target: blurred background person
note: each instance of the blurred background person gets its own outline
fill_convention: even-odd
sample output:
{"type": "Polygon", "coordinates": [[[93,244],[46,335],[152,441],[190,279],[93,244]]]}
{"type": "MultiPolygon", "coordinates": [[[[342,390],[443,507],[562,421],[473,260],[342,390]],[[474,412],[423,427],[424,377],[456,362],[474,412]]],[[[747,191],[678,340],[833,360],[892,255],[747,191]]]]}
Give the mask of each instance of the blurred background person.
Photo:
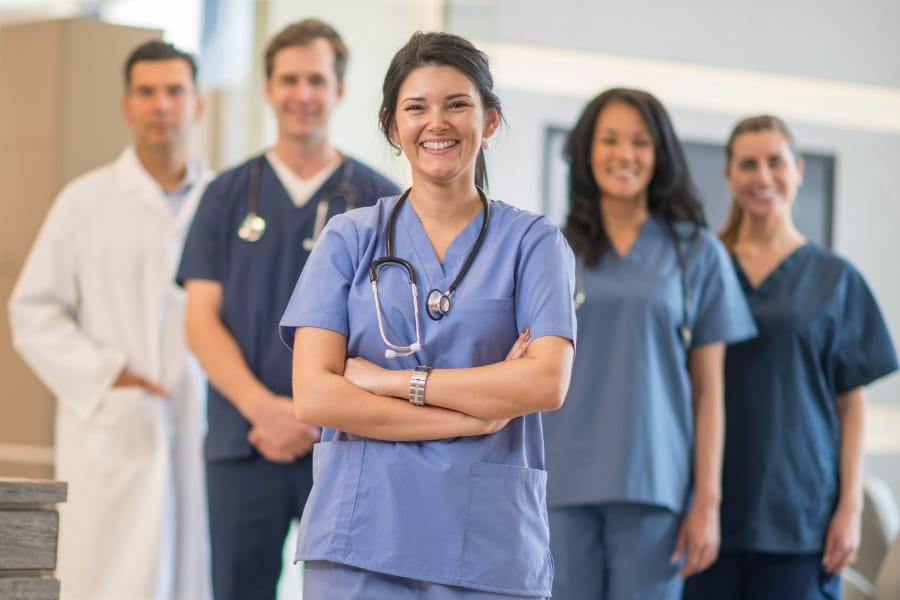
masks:
{"type": "Polygon", "coordinates": [[[722,372],[725,343],[748,338],[755,330],[724,248],[705,227],[704,215],[668,114],[656,98],[640,90],[616,88],[603,92],[587,105],[569,136],[565,150],[570,169],[570,210],[564,231],[578,258],[576,295],[579,345],[565,407],[545,417],[551,543],[555,564],[553,596],[562,600],[680,598],[682,577],[704,570],[715,558],[719,541],[720,470],[723,439],[722,372]]]}
{"type": "Polygon", "coordinates": [[[69,483],[68,501],[59,505],[60,521],[58,574],[63,598],[78,600],[206,599],[209,595],[209,571],[201,444],[202,377],[190,359],[183,338],[184,293],[172,283],[184,238],[209,174],[188,149],[188,138],[203,109],[196,88],[196,65],[192,56],[164,42],[152,41],[137,47],[125,62],[122,114],[134,137],[117,161],[77,178],[62,191],[48,214],[8,303],[15,347],[56,398],[56,477],[69,483]]]}
{"type": "Polygon", "coordinates": [[[726,149],[726,179],[733,197],[729,219],[721,234],[759,330],[759,337],[727,346],[725,376],[726,435],[721,516],[722,548],[719,559],[708,571],[687,581],[685,599],[748,599],[839,598],[841,570],[855,560],[861,536],[864,386],[898,369],[897,358],[882,315],[864,279],[848,261],[811,242],[794,226],[791,209],[803,176],[804,165],[787,125],[776,117],[765,115],[743,119],[732,131],[726,149]]]}

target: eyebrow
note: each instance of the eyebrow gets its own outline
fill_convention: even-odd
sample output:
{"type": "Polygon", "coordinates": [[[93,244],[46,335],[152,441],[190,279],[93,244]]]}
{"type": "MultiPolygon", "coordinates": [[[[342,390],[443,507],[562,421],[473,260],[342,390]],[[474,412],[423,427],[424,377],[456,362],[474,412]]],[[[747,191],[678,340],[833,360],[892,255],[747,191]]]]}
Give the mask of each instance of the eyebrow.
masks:
{"type": "MultiPolygon", "coordinates": [[[[466,98],[470,99],[473,97],[469,94],[465,93],[458,93],[456,94],[451,94],[445,97],[444,100],[450,100],[458,98],[466,98]]],[[[424,97],[408,97],[401,100],[404,102],[411,101],[415,101],[422,102],[428,100],[424,97]]]]}

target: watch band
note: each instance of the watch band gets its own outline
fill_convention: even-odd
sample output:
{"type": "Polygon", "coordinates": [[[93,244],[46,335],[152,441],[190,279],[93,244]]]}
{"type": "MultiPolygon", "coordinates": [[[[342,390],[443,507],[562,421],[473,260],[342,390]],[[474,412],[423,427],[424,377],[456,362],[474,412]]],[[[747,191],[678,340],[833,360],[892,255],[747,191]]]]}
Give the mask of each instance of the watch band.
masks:
{"type": "Polygon", "coordinates": [[[433,367],[421,365],[414,368],[410,379],[409,390],[409,394],[408,398],[410,403],[420,406],[425,405],[425,392],[427,379],[433,367]]]}

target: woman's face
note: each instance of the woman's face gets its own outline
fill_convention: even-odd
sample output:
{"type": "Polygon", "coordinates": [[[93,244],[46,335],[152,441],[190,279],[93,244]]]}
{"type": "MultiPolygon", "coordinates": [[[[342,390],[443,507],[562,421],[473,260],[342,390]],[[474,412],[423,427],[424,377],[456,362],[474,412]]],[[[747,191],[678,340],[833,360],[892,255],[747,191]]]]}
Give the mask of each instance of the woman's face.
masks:
{"type": "Polygon", "coordinates": [[[763,218],[776,214],[790,213],[790,207],[802,182],[803,168],[802,160],[795,156],[783,134],[773,129],[739,134],[732,142],[731,160],[726,168],[725,177],[735,202],[741,207],[745,214],[763,218]]]}
{"type": "Polygon", "coordinates": [[[400,145],[410,164],[414,182],[420,178],[443,183],[458,181],[469,183],[474,182],[475,163],[483,139],[492,136],[499,123],[499,112],[494,109],[485,110],[480,94],[472,81],[455,67],[426,65],[412,70],[400,87],[396,109],[394,126],[391,135],[394,142],[400,145]]]}
{"type": "Polygon", "coordinates": [[[595,123],[591,155],[591,168],[594,179],[599,189],[602,200],[646,201],[647,191],[655,169],[655,145],[646,123],[638,110],[628,103],[614,101],[602,109],[595,123]]]}

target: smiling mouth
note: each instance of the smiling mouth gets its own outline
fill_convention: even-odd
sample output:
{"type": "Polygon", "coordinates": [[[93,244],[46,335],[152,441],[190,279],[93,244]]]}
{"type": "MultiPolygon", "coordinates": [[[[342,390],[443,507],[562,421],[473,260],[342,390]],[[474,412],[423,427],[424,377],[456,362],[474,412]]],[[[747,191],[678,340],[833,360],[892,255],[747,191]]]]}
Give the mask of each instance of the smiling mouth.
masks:
{"type": "Polygon", "coordinates": [[[421,143],[422,147],[429,150],[443,150],[454,146],[458,144],[458,142],[454,140],[443,140],[439,141],[426,141],[421,143]]]}

